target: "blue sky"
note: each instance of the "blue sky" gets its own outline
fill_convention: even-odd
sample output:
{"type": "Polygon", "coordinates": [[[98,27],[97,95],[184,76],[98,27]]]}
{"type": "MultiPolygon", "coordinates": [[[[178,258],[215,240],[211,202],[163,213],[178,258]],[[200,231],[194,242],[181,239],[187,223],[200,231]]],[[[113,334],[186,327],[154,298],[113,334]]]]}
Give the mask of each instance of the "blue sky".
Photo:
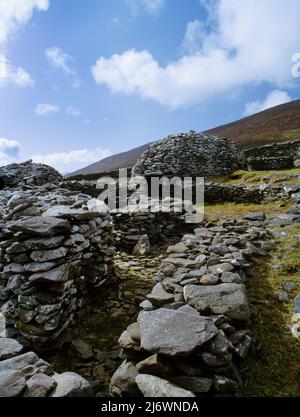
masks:
{"type": "Polygon", "coordinates": [[[201,131],[290,100],[300,98],[300,8],[297,0],[90,0],[0,0],[0,165],[32,158],[38,162],[49,163],[63,172],[69,172],[108,156],[164,137],[168,134],[192,129],[201,131]]]}

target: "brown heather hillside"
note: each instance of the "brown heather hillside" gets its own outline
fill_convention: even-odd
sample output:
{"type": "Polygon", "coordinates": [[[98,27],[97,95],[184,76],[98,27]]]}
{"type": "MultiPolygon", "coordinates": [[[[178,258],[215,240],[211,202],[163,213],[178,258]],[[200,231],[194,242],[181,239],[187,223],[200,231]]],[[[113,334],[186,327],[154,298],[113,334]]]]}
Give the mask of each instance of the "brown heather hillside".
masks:
{"type": "Polygon", "coordinates": [[[208,133],[215,135],[227,137],[233,141],[242,149],[264,145],[276,141],[276,142],[300,139],[300,99],[292,102],[278,106],[272,108],[229,124],[225,125],[206,131],[208,133]]]}
{"type": "MultiPolygon", "coordinates": [[[[240,149],[245,149],[275,142],[286,141],[300,139],[300,99],[292,102],[278,106],[228,124],[208,130],[205,133],[226,137],[230,139],[237,144],[240,149]]],[[[148,143],[137,148],[106,158],[87,167],[66,176],[68,177],[79,176],[115,171],[121,168],[132,168],[141,154],[146,150],[150,143],[148,143]]]]}

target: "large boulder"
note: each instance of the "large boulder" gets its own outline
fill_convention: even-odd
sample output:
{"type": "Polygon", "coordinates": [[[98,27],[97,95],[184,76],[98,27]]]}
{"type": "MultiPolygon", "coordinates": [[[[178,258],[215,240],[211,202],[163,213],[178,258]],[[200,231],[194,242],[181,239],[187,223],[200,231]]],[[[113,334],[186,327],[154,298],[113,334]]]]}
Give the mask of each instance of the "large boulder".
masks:
{"type": "Polygon", "coordinates": [[[169,309],[162,308],[157,310],[140,313],[138,319],[141,330],[141,347],[145,350],[154,353],[159,353],[171,356],[186,356],[192,353],[194,350],[213,338],[218,332],[218,331],[212,319],[169,309]]]}

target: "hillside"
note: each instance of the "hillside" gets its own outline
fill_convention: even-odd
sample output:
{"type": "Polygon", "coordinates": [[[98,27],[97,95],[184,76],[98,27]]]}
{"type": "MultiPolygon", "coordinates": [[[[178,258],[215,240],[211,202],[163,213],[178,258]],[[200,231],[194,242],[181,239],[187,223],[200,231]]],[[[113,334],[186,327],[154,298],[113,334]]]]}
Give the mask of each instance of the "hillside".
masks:
{"type": "MultiPolygon", "coordinates": [[[[286,141],[296,139],[300,139],[300,99],[292,102],[278,106],[228,124],[205,131],[205,133],[227,137],[237,144],[240,149],[245,149],[274,142],[286,141]]],[[[136,162],[139,156],[146,150],[150,143],[149,143],[123,153],[117,154],[102,160],[68,175],[66,177],[95,174],[118,170],[120,168],[131,168],[136,162]]]]}
{"type": "Polygon", "coordinates": [[[65,176],[67,178],[75,176],[86,175],[109,172],[117,170],[123,168],[131,168],[136,162],[139,157],[147,148],[150,144],[146,144],[141,146],[122,153],[116,154],[106,158],[98,162],[92,164],[84,168],[69,174],[65,176]]]}
{"type": "Polygon", "coordinates": [[[300,99],[292,102],[271,108],[238,121],[208,130],[206,133],[227,137],[236,143],[240,149],[244,149],[264,145],[275,141],[278,142],[296,139],[300,139],[300,99]]]}

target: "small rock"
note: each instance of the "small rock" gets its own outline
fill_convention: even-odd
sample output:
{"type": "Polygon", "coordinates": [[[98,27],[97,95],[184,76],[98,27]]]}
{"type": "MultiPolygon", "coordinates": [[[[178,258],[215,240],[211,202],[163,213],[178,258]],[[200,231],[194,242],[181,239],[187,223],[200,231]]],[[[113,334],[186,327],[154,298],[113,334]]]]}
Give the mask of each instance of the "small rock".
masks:
{"type": "Polygon", "coordinates": [[[90,384],[83,378],[77,374],[72,372],[66,372],[62,374],[53,374],[53,378],[57,385],[53,392],[49,395],[52,397],[87,397],[92,395],[92,390],[90,384]]]}
{"type": "Polygon", "coordinates": [[[168,381],[151,375],[139,374],[135,379],[137,384],[139,388],[142,392],[145,397],[161,397],[159,398],[168,397],[195,397],[195,395],[191,392],[174,385],[168,381]]]}
{"type": "Polygon", "coordinates": [[[54,379],[44,374],[37,373],[28,380],[27,384],[27,388],[24,394],[24,397],[46,397],[49,392],[56,387],[56,383],[54,379]]]}
{"type": "Polygon", "coordinates": [[[133,255],[138,256],[144,256],[149,254],[150,252],[151,247],[149,238],[147,234],[143,235],[142,235],[139,240],[135,246],[133,250],[133,255]]]}
{"type": "Polygon", "coordinates": [[[157,283],[154,287],[149,295],[147,295],[148,300],[156,307],[159,307],[166,303],[171,302],[174,300],[174,295],[167,292],[166,292],[161,283],[157,283]]]}
{"type": "Polygon", "coordinates": [[[135,378],[137,377],[138,373],[134,365],[130,362],[125,361],[121,365],[117,370],[112,377],[109,390],[111,395],[118,397],[123,396],[127,396],[131,397],[140,396],[140,392],[136,383],[135,378]]]}
{"type": "Polygon", "coordinates": [[[84,360],[88,360],[93,358],[93,351],[91,346],[82,340],[80,339],[75,340],[71,341],[71,345],[72,349],[77,356],[84,360]]]}

